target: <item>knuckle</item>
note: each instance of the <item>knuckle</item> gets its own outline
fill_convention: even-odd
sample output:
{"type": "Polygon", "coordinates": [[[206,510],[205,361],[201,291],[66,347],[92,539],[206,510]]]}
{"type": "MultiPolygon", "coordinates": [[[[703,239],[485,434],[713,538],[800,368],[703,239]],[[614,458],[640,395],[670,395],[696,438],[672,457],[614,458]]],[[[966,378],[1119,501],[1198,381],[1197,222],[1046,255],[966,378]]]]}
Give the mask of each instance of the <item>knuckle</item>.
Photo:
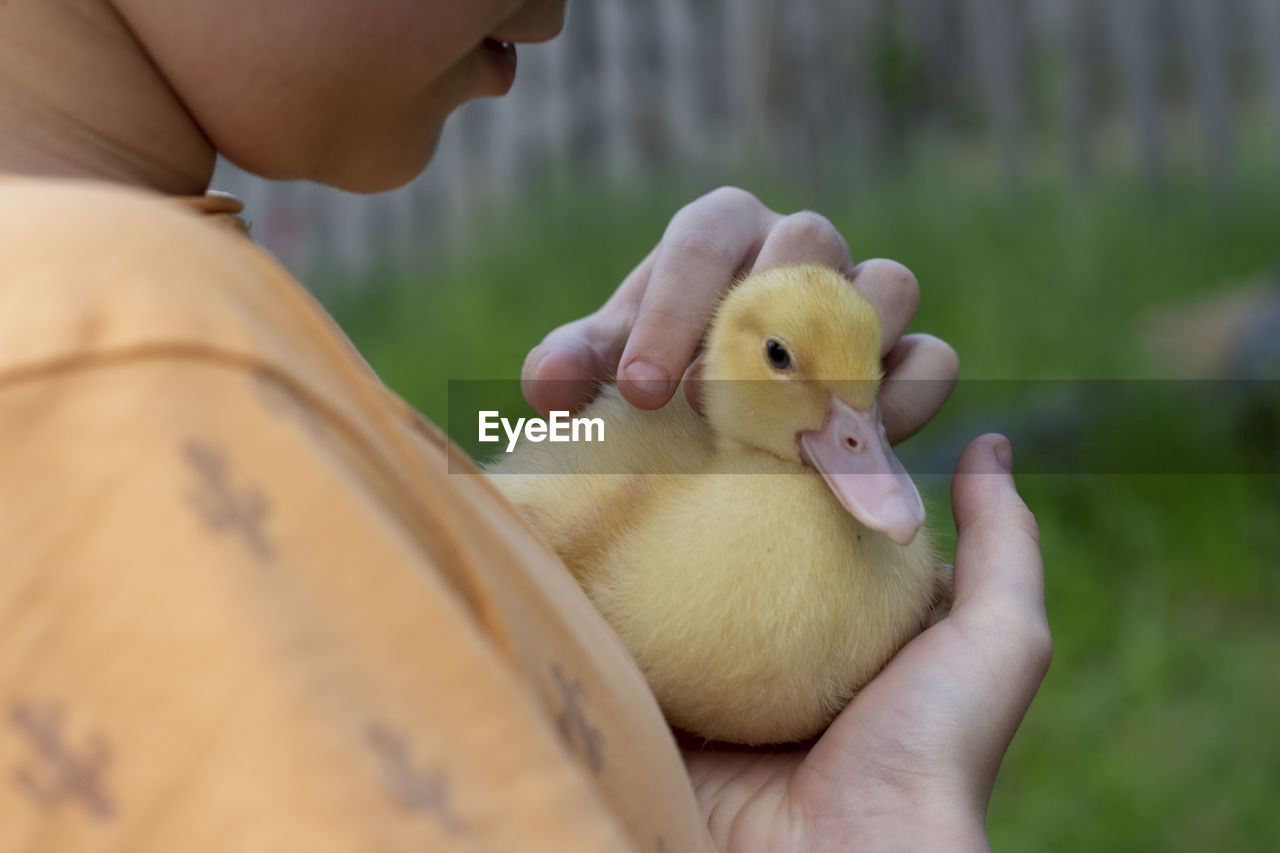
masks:
{"type": "Polygon", "coordinates": [[[783,217],[774,228],[774,233],[780,238],[794,244],[843,246],[844,242],[840,233],[828,219],[812,211],[802,211],[783,217]]]}
{"type": "Polygon", "coordinates": [[[876,277],[884,282],[884,288],[893,300],[913,314],[920,304],[920,288],[917,278],[911,270],[899,262],[886,259],[877,259],[868,263],[872,265],[876,277]]]}
{"type": "Polygon", "coordinates": [[[920,287],[917,279],[913,272],[901,263],[890,261],[892,278],[894,283],[894,290],[913,312],[919,307],[921,300],[920,287]]]}
{"type": "Polygon", "coordinates": [[[930,363],[935,366],[938,375],[949,378],[954,378],[959,375],[960,367],[960,361],[958,353],[949,343],[935,336],[926,334],[920,336],[922,345],[930,349],[930,363]]]}
{"type": "Polygon", "coordinates": [[[638,355],[660,364],[670,359],[661,355],[673,342],[691,339],[696,343],[705,326],[705,318],[701,313],[685,305],[657,302],[645,306],[636,326],[652,328],[656,326],[663,330],[663,338],[661,342],[649,336],[642,342],[637,336],[628,351],[627,361],[638,355]]]}
{"type": "Polygon", "coordinates": [[[899,342],[885,357],[885,368],[890,373],[904,366],[912,377],[925,376],[931,379],[953,381],[958,377],[960,369],[960,359],[955,349],[942,339],[926,333],[913,333],[902,338],[899,342]]]}
{"type": "Polygon", "coordinates": [[[1022,646],[1025,650],[1030,663],[1041,673],[1046,672],[1052,661],[1054,650],[1054,644],[1047,620],[1039,619],[1022,628],[1022,646]]]}
{"type": "Polygon", "coordinates": [[[1041,533],[1035,514],[1020,500],[1012,510],[1009,522],[1014,528],[1022,533],[1039,548],[1041,544],[1041,533]]]}
{"type": "Polygon", "coordinates": [[[724,234],[718,231],[708,222],[689,221],[674,229],[663,239],[667,249],[683,254],[710,259],[726,267],[735,266],[738,260],[737,253],[724,234]]]}
{"type": "Polygon", "coordinates": [[[762,206],[761,202],[750,192],[735,186],[726,185],[717,188],[705,194],[697,201],[719,206],[762,206]]]}
{"type": "Polygon", "coordinates": [[[662,240],[663,250],[672,250],[705,258],[736,269],[745,251],[745,245],[739,245],[746,236],[734,233],[742,230],[742,223],[752,218],[743,216],[744,211],[761,211],[765,208],[754,195],[736,187],[724,186],[710,192],[681,208],[670,221],[662,240]]]}
{"type": "Polygon", "coordinates": [[[995,631],[992,637],[1008,648],[1017,650],[1017,655],[1036,671],[1043,673],[1050,665],[1054,650],[1053,638],[1043,609],[1029,610],[1024,605],[1004,604],[991,614],[995,631]]]}
{"type": "Polygon", "coordinates": [[[589,345],[605,352],[619,340],[625,340],[634,326],[639,306],[626,305],[613,309],[601,308],[588,317],[584,335],[585,340],[589,345]]]}

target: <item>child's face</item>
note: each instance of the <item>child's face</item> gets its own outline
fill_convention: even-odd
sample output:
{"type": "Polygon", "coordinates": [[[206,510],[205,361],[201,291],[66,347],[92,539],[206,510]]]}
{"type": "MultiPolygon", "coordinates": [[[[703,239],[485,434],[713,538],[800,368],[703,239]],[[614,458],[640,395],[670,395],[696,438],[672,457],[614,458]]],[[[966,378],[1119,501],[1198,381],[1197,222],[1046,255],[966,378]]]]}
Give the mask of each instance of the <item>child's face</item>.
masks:
{"type": "Polygon", "coordinates": [[[494,42],[544,41],[557,34],[563,23],[565,0],[114,0],[115,6],[215,147],[241,166],[275,179],[308,178],[362,192],[392,188],[414,177],[429,162],[446,115],[470,98],[504,94],[510,83],[510,60],[494,42]]]}

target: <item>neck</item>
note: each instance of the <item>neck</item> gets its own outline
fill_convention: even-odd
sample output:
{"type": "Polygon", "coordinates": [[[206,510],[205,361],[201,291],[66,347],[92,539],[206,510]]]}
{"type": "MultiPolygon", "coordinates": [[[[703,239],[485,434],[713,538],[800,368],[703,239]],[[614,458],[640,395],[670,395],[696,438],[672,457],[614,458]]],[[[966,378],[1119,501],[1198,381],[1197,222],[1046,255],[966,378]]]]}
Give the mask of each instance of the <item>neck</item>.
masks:
{"type": "Polygon", "coordinates": [[[207,190],[217,154],[137,40],[106,0],[0,0],[0,172],[103,179],[180,195],[199,195],[207,190]]]}

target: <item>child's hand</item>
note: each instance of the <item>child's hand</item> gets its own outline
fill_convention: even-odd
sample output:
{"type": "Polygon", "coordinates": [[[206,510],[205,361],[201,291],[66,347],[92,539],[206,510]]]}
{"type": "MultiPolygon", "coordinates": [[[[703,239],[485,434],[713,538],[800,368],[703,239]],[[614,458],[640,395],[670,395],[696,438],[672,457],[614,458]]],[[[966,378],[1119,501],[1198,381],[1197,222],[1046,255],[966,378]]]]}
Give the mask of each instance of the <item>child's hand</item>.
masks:
{"type": "Polygon", "coordinates": [[[720,188],[692,202],[675,214],[660,242],[597,312],[552,331],[527,357],[522,373],[526,399],[544,415],[552,409],[577,409],[590,400],[596,381],[618,377],[624,397],[643,409],[659,408],[670,399],[689,365],[719,298],[735,277],[754,268],[796,263],[820,263],[840,270],[878,307],[883,325],[886,378],[880,397],[882,418],[891,441],[897,442],[916,432],[937,412],[950,392],[958,372],[958,359],[949,345],[927,334],[902,335],[919,305],[919,288],[913,275],[899,263],[874,259],[855,265],[846,241],[826,219],[808,211],[782,217],[742,189],[720,188]],[[896,382],[902,379],[934,379],[930,382],[896,382]]]}
{"type": "Polygon", "coordinates": [[[1005,751],[1048,667],[1052,646],[1043,601],[1043,575],[1036,522],[1018,495],[1008,468],[1008,441],[990,434],[973,441],[961,456],[951,490],[958,535],[955,557],[955,602],[950,614],[914,639],[858,694],[812,747],[777,750],[688,746],[685,761],[717,849],[728,851],[781,850],[988,850],[984,822],[987,800],[1005,751]]]}

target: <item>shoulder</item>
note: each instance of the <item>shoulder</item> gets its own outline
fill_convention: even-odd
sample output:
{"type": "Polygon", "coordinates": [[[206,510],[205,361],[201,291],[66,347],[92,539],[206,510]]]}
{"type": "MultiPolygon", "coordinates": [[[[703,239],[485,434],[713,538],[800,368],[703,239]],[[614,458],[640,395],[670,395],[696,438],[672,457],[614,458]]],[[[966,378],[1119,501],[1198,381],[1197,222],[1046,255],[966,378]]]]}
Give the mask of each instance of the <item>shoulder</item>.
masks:
{"type": "Polygon", "coordinates": [[[85,181],[12,179],[0,182],[0,372],[44,361],[144,347],[190,347],[269,359],[272,352],[293,351],[321,331],[327,319],[292,277],[243,234],[165,197],[129,188],[85,181]]]}
{"type": "Polygon", "coordinates": [[[266,268],[253,262],[254,255],[266,257],[246,239],[163,196],[126,187],[96,182],[44,179],[11,179],[0,182],[0,323],[9,323],[17,315],[30,322],[27,311],[84,313],[149,305],[155,308],[166,302],[173,308],[211,290],[207,284],[262,277],[266,268]]]}
{"type": "MultiPolygon", "coordinates": [[[[362,434],[374,434],[391,396],[328,314],[287,271],[241,233],[159,195],[89,182],[17,179],[0,181],[0,391],[19,384],[37,382],[62,371],[165,364],[166,368],[192,376],[202,366],[216,366],[234,373],[275,377],[328,417],[338,417],[362,434]]],[[[184,396],[185,407],[207,412],[210,401],[184,396]]],[[[45,394],[61,393],[48,384],[45,394]]],[[[165,400],[147,398],[160,407],[165,400]]]]}
{"type": "Polygon", "coordinates": [[[173,261],[184,252],[224,252],[233,236],[203,222],[199,216],[164,196],[134,188],[103,182],[65,179],[11,178],[0,181],[0,245],[6,249],[0,263],[9,272],[19,265],[36,265],[48,269],[71,265],[82,270],[97,260],[107,260],[146,249],[159,251],[161,261],[173,261]],[[93,250],[93,256],[71,254],[76,250],[93,250]]]}

